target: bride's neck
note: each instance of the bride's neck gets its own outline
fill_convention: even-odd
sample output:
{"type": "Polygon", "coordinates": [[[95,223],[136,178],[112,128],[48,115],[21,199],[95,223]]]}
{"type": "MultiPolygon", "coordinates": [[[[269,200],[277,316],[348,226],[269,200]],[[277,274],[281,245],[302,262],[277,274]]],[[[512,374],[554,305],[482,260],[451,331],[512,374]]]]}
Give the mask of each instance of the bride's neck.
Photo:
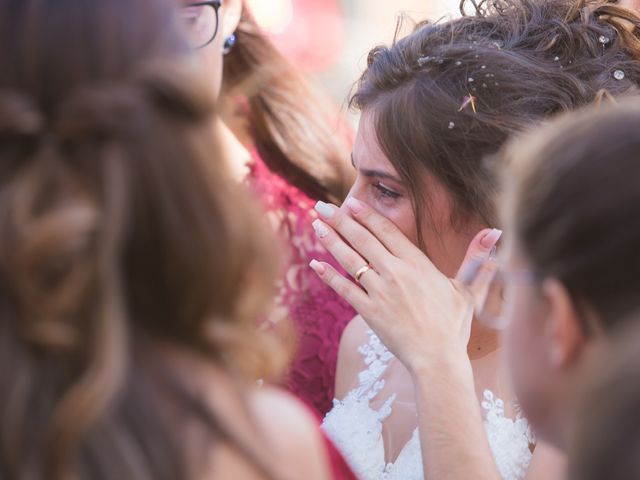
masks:
{"type": "Polygon", "coordinates": [[[477,322],[473,322],[471,329],[470,339],[468,345],[467,350],[470,360],[481,358],[498,349],[499,345],[499,336],[497,331],[489,328],[477,322]]]}

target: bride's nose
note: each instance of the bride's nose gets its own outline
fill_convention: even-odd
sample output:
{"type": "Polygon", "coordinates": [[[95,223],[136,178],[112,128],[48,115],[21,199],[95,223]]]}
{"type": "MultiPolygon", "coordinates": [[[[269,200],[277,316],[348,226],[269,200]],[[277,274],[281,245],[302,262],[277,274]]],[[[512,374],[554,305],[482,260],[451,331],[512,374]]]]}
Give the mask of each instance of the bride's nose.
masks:
{"type": "Polygon", "coordinates": [[[344,211],[347,211],[345,206],[347,198],[353,197],[359,199],[364,199],[364,197],[362,189],[360,183],[358,179],[356,179],[356,180],[349,191],[348,194],[345,199],[340,208],[344,211]]]}

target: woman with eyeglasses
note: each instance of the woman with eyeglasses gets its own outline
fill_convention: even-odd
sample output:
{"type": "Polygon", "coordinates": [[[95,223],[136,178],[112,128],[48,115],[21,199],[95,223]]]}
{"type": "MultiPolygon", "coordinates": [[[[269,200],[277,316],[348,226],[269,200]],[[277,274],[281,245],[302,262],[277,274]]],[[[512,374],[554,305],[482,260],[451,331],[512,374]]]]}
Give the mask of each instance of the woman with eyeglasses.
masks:
{"type": "Polygon", "coordinates": [[[295,397],[268,387],[256,388],[256,380],[279,372],[282,348],[254,327],[273,291],[276,255],[269,228],[232,178],[220,154],[220,142],[211,129],[215,101],[211,86],[183,34],[175,3],[165,0],[0,0],[0,479],[105,480],[305,479],[353,478],[346,468],[336,471],[339,459],[321,435],[315,418],[295,397]]]}
{"type": "Polygon", "coordinates": [[[334,262],[314,236],[311,224],[316,217],[312,207],[317,200],[341,202],[353,177],[348,161],[348,134],[338,126],[338,112],[326,107],[333,102],[321,98],[277,50],[252,17],[242,0],[183,3],[183,21],[190,33],[193,47],[198,49],[207,71],[206,77],[217,93],[222,80],[222,92],[218,102],[224,122],[220,127],[232,160],[231,168],[256,194],[279,236],[285,256],[285,265],[276,302],[278,307],[268,320],[277,330],[285,317],[292,321],[296,338],[296,350],[286,378],[288,388],[323,416],[330,409],[333,395],[338,344],[343,329],[356,312],[307,268],[312,257],[334,262]]]}
{"type": "Polygon", "coordinates": [[[630,479],[638,476],[637,428],[638,388],[637,372],[640,289],[640,202],[638,150],[640,146],[640,98],[625,98],[617,105],[607,105],[566,116],[512,143],[500,156],[512,181],[504,182],[503,221],[510,239],[502,259],[508,302],[505,309],[504,345],[514,385],[523,409],[541,437],[570,453],[572,479],[630,479]],[[596,373],[603,383],[583,391],[582,379],[596,373]],[[516,272],[532,272],[535,282],[508,281],[516,272]],[[612,360],[608,365],[593,364],[599,359],[612,360]],[[629,348],[631,339],[635,339],[634,354],[629,348]],[[610,349],[615,350],[602,358],[598,355],[610,349]],[[627,341],[620,341],[618,335],[628,335],[627,341]]]}
{"type": "MultiPolygon", "coordinates": [[[[489,256],[501,236],[494,206],[498,186],[493,163],[487,156],[496,153],[509,136],[548,120],[552,116],[609,96],[633,91],[640,83],[638,40],[639,18],[630,11],[599,1],[568,2],[560,0],[473,3],[472,13],[448,22],[420,24],[412,34],[390,46],[373,50],[352,102],[362,113],[352,157],[358,176],[342,209],[319,202],[317,209],[323,219],[314,223],[320,240],[356,281],[348,280],[322,261],[313,261],[312,269],[356,308],[361,315],[346,328],[339,351],[335,405],[322,424],[361,479],[522,479],[553,478],[563,466],[555,450],[538,441],[518,402],[520,371],[511,377],[502,354],[496,329],[503,305],[499,289],[489,288],[494,266],[476,261],[489,256]],[[472,323],[475,299],[486,307],[472,323]]],[[[541,214],[531,225],[550,242],[562,233],[562,214],[554,226],[541,214]]],[[[540,271],[521,268],[510,271],[506,278],[526,288],[538,284],[540,271]]],[[[530,220],[534,205],[523,200],[515,220],[530,220]]],[[[521,362],[526,362],[526,334],[514,355],[522,351],[521,362]]],[[[527,362],[527,368],[536,370],[537,362],[527,362]]],[[[553,212],[553,201],[544,212],[553,212]]]]}

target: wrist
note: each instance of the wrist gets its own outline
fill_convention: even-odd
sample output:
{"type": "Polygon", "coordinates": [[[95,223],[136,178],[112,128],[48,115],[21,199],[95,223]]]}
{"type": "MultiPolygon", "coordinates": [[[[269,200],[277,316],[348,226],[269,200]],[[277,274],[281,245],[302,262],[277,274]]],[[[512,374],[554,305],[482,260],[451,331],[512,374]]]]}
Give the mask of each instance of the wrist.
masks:
{"type": "Polygon", "coordinates": [[[451,378],[460,378],[473,380],[471,365],[466,349],[454,344],[439,349],[432,354],[425,354],[415,358],[407,367],[415,382],[419,382],[423,379],[433,378],[433,375],[441,376],[445,375],[451,378]]]}

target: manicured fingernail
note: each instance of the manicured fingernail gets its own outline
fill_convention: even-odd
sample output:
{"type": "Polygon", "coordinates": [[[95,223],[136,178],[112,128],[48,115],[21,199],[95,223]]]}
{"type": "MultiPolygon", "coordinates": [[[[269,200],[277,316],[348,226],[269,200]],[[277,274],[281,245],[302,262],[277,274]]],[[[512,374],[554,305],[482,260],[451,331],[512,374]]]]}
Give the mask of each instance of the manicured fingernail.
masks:
{"type": "Polygon", "coordinates": [[[332,217],[335,211],[335,207],[334,206],[321,201],[318,201],[315,206],[315,209],[321,217],[328,219],[332,217]]]}
{"type": "Polygon", "coordinates": [[[313,221],[312,225],[316,233],[319,238],[323,238],[327,236],[329,233],[329,229],[321,220],[317,219],[313,221]]]}
{"type": "Polygon", "coordinates": [[[347,207],[354,213],[356,214],[360,212],[364,209],[364,204],[360,201],[353,197],[348,197],[345,203],[346,203],[347,207]]]}
{"type": "Polygon", "coordinates": [[[320,275],[324,274],[326,269],[324,265],[316,260],[314,258],[309,264],[310,268],[319,275],[320,275]]]}
{"type": "Polygon", "coordinates": [[[502,230],[496,229],[494,228],[482,238],[480,242],[482,246],[486,248],[493,248],[500,238],[502,234],[502,230]]]}

